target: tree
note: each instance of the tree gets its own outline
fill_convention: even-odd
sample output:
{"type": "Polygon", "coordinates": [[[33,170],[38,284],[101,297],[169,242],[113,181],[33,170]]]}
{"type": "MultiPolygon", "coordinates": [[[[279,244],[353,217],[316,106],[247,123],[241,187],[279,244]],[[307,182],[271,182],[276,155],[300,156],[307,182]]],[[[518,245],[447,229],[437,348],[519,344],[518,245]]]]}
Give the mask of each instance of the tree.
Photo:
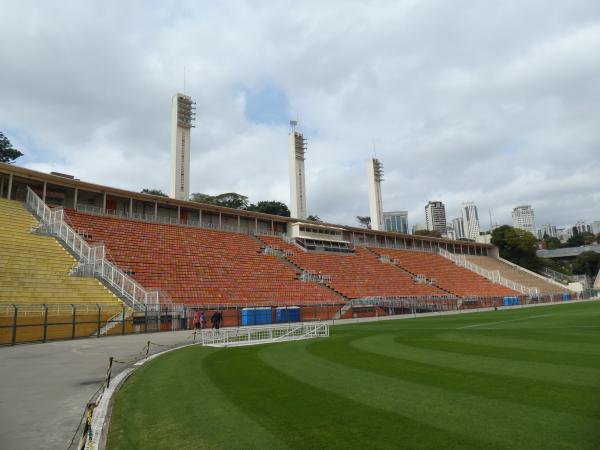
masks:
{"type": "Polygon", "coordinates": [[[364,228],[371,229],[371,220],[370,216],[356,216],[356,218],[360,226],[364,228]]]}
{"type": "Polygon", "coordinates": [[[277,201],[260,201],[255,204],[250,204],[246,210],[287,217],[290,217],[290,211],[288,207],[284,203],[277,201]]]}
{"type": "Polygon", "coordinates": [[[306,219],[306,220],[316,222],[323,222],[318,215],[308,215],[306,219]]]}
{"type": "Polygon", "coordinates": [[[23,153],[13,147],[8,138],[7,139],[1,131],[0,134],[0,162],[5,163],[11,163],[15,160],[23,155],[23,153]]]}
{"type": "Polygon", "coordinates": [[[417,230],[412,234],[417,235],[426,236],[438,238],[441,238],[442,236],[440,232],[436,230],[432,230],[422,229],[421,230],[417,230]]]}
{"type": "Polygon", "coordinates": [[[190,197],[190,201],[201,203],[210,204],[231,208],[244,210],[248,208],[248,199],[246,196],[233,192],[229,192],[213,196],[201,193],[192,193],[190,197]]]}
{"type": "Polygon", "coordinates": [[[588,232],[579,232],[568,239],[564,247],[577,247],[585,245],[593,244],[595,237],[592,233],[588,232]]]}
{"type": "Polygon", "coordinates": [[[192,193],[189,200],[193,202],[203,203],[208,204],[214,204],[214,197],[207,194],[199,193],[192,193]]]}
{"type": "Polygon", "coordinates": [[[221,206],[237,209],[247,209],[249,205],[248,198],[246,196],[232,192],[228,193],[224,193],[213,197],[214,201],[214,204],[221,206]]]}
{"type": "Polygon", "coordinates": [[[592,278],[596,276],[600,268],[600,253],[592,251],[587,251],[579,254],[575,259],[572,265],[573,269],[573,273],[578,274],[583,274],[587,275],[592,278]]]}
{"type": "Polygon", "coordinates": [[[167,195],[166,194],[161,191],[163,190],[149,188],[146,188],[142,189],[141,193],[145,193],[147,194],[165,197],[167,197],[167,195]]]}
{"type": "Polygon", "coordinates": [[[545,248],[550,250],[553,249],[561,248],[563,246],[558,238],[545,235],[544,238],[545,248]]]}
{"type": "Polygon", "coordinates": [[[532,270],[540,270],[543,266],[543,262],[536,256],[537,244],[537,238],[532,234],[523,230],[514,228],[508,225],[504,225],[493,230],[491,242],[499,248],[500,257],[504,258],[516,264],[532,270]]]}

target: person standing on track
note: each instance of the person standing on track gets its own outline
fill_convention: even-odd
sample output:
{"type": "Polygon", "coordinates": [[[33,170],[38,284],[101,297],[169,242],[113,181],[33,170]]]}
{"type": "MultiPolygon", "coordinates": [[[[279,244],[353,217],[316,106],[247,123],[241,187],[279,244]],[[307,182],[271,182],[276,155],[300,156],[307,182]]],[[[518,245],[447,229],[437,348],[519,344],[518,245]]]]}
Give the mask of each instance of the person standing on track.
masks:
{"type": "Polygon", "coordinates": [[[214,312],[211,318],[211,320],[213,327],[214,328],[218,330],[220,328],[223,317],[221,312],[218,310],[214,312]]]}
{"type": "Polygon", "coordinates": [[[201,320],[200,313],[197,309],[194,313],[193,317],[193,321],[195,330],[199,330],[201,327],[201,320]]]}

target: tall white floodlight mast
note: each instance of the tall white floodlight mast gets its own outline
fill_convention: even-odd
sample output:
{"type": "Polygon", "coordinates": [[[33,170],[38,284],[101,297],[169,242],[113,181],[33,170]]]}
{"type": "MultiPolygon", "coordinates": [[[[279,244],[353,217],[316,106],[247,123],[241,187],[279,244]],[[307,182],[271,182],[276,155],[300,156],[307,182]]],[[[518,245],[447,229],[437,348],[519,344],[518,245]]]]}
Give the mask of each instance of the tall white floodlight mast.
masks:
{"type": "Polygon", "coordinates": [[[195,104],[190,97],[184,94],[178,93],[172,97],[171,124],[171,153],[170,176],[170,197],[181,200],[189,200],[189,195],[190,150],[190,129],[194,127],[193,123],[195,119],[195,104]]]}
{"type": "Polygon", "coordinates": [[[302,219],[307,218],[306,201],[305,174],[304,164],[306,148],[306,140],[303,135],[295,130],[298,121],[291,120],[290,123],[292,129],[288,136],[289,168],[290,190],[290,209],[291,217],[302,219]]]}
{"type": "Polygon", "coordinates": [[[384,230],[385,226],[384,224],[381,189],[381,181],[383,181],[383,164],[376,158],[371,158],[368,162],[368,177],[369,201],[371,221],[371,228],[374,230],[384,230]]]}

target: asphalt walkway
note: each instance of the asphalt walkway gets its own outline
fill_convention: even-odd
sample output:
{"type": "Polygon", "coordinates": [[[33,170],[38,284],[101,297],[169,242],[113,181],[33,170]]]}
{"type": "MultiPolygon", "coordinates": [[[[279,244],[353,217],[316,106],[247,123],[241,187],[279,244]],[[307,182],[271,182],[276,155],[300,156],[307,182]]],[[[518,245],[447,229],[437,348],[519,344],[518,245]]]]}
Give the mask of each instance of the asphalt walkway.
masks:
{"type": "MultiPolygon", "coordinates": [[[[110,355],[121,361],[126,361],[142,354],[148,340],[154,343],[167,346],[192,342],[193,335],[192,331],[181,331],[134,335],[51,342],[42,344],[24,344],[0,349],[0,448],[4,450],[42,448],[63,450],[67,447],[82,416],[85,405],[104,380],[110,355]]],[[[150,345],[150,355],[163,350],[167,347],[150,345]]],[[[114,364],[112,374],[116,375],[124,368],[124,364],[114,364]]]]}

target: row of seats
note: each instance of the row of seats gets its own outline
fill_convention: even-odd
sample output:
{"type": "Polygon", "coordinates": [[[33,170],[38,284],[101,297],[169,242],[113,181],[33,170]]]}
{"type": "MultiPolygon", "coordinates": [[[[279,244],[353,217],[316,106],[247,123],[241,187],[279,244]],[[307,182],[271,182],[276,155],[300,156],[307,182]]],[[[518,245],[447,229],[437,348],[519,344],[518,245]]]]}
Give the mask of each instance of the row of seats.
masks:
{"type": "Polygon", "coordinates": [[[376,253],[396,261],[399,266],[416,275],[423,275],[427,278],[435,280],[435,284],[447,291],[462,297],[492,297],[515,296],[520,294],[501,285],[491,282],[486,278],[470,270],[458,266],[451,261],[435,253],[393,249],[373,248],[376,253]]]}
{"type": "Polygon", "coordinates": [[[221,305],[226,304],[250,305],[263,303],[294,304],[338,304],[344,302],[341,297],[316,283],[299,281],[296,270],[273,255],[266,255],[261,252],[261,243],[249,235],[174,225],[151,223],[87,214],[66,209],[66,216],[72,227],[87,238],[89,243],[103,243],[106,247],[112,260],[146,288],[164,290],[176,303],[221,305]]]}
{"type": "Polygon", "coordinates": [[[560,294],[568,291],[568,288],[563,288],[549,281],[545,281],[541,276],[537,276],[518,269],[496,258],[485,256],[468,255],[467,259],[474,264],[479,266],[487,270],[493,271],[498,270],[503,277],[514,282],[527,287],[539,289],[541,294],[560,294]]]}
{"type": "Polygon", "coordinates": [[[39,223],[19,202],[0,199],[0,262],[0,304],[46,304],[51,303],[86,304],[91,303],[118,306],[122,304],[119,299],[95,278],[71,277],[69,273],[77,261],[53,237],[34,234],[30,230],[39,223]]]}
{"type": "Polygon", "coordinates": [[[357,248],[355,254],[343,254],[326,252],[306,252],[293,244],[288,243],[279,237],[261,236],[261,240],[269,245],[293,253],[287,258],[292,262],[304,270],[332,277],[326,284],[350,299],[377,296],[439,296],[448,295],[448,293],[427,284],[415,282],[412,277],[396,267],[381,262],[378,257],[367,249],[357,248]]]}

